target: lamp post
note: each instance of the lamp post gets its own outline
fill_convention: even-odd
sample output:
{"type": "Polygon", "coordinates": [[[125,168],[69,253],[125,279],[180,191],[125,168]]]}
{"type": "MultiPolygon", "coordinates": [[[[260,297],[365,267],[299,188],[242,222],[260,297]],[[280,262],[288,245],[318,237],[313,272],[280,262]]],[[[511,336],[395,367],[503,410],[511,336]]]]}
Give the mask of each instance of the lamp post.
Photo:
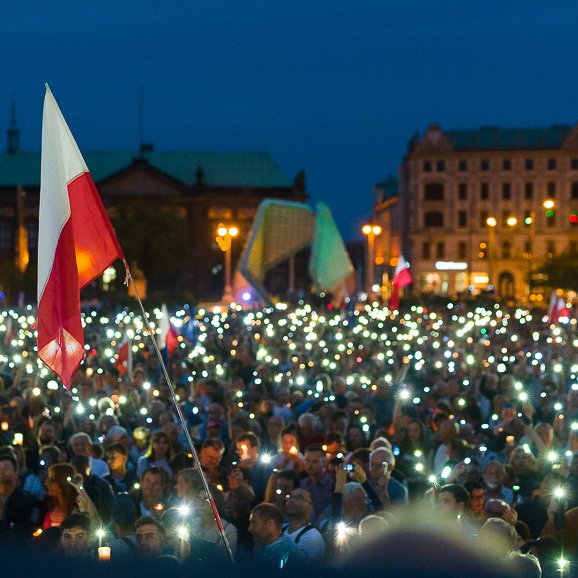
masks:
{"type": "Polygon", "coordinates": [[[495,291],[494,276],[494,258],[495,246],[494,248],[495,240],[495,228],[497,225],[497,220],[493,217],[488,217],[485,223],[489,226],[488,255],[488,262],[489,264],[488,269],[489,285],[493,286],[495,291]]]}
{"type": "Polygon", "coordinates": [[[227,226],[220,224],[217,230],[217,235],[216,240],[220,248],[225,254],[225,283],[222,301],[228,303],[233,302],[233,293],[231,273],[232,245],[232,240],[239,235],[239,228],[235,226],[227,226]]]}
{"type": "Polygon", "coordinates": [[[374,271],[375,237],[380,235],[382,232],[382,226],[370,224],[365,224],[362,228],[362,232],[367,238],[366,270],[366,289],[368,294],[372,294],[372,288],[374,284],[374,271]]]}

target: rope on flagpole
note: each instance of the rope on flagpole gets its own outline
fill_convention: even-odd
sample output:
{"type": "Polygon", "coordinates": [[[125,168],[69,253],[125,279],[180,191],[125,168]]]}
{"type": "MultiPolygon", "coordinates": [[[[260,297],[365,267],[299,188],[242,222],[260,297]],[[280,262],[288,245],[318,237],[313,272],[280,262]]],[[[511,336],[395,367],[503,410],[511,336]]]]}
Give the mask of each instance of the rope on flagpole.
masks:
{"type": "Polygon", "coordinates": [[[169,388],[178,416],[180,420],[196,466],[200,476],[202,483],[205,492],[221,537],[225,545],[230,559],[233,564],[235,563],[234,556],[214,500],[204,473],[195,447],[189,432],[172,383],[150,324],[135,283],[130,271],[128,263],[123,259],[126,273],[125,284],[130,283],[143,315],[144,322],[146,326],[150,336],[167,384],[169,388]]]}

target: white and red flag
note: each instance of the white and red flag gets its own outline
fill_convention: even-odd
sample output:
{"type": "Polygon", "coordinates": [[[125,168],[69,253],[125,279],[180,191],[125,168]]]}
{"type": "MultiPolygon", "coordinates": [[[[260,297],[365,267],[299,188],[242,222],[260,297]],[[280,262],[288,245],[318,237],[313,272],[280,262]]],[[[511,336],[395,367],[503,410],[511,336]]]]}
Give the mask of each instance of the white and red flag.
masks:
{"type": "Polygon", "coordinates": [[[50,90],[47,85],[43,113],[38,254],[38,349],[41,360],[60,377],[66,387],[70,386],[72,376],[82,360],[84,352],[84,340],[80,311],[80,290],[99,276],[116,258],[125,259],[91,176],[64,118],[50,90]]]}
{"type": "Polygon", "coordinates": [[[410,284],[413,280],[410,272],[410,268],[409,264],[402,255],[400,255],[398,261],[394,274],[393,281],[393,285],[389,307],[391,310],[395,310],[399,308],[399,289],[410,284]]]}

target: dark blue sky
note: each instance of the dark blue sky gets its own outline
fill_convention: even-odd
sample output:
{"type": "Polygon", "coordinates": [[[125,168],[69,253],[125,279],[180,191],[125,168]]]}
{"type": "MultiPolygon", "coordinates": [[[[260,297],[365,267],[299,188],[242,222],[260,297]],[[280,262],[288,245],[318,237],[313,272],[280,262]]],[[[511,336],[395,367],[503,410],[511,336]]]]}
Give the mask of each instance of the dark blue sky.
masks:
{"type": "Polygon", "coordinates": [[[82,150],[138,148],[138,105],[140,84],[145,86],[145,140],[153,142],[157,150],[267,150],[290,176],[305,168],[312,202],[323,200],[330,205],[345,238],[355,238],[364,219],[371,213],[371,185],[396,172],[411,134],[435,121],[446,128],[473,128],[483,125],[529,127],[563,123],[574,124],[578,119],[578,3],[572,0],[508,2],[453,0],[357,0],[299,0],[189,1],[139,2],[132,0],[71,1],[67,0],[21,0],[10,8],[3,6],[0,21],[0,131],[6,132],[11,98],[16,98],[23,148],[39,150],[44,81],[49,83],[82,150]]]}

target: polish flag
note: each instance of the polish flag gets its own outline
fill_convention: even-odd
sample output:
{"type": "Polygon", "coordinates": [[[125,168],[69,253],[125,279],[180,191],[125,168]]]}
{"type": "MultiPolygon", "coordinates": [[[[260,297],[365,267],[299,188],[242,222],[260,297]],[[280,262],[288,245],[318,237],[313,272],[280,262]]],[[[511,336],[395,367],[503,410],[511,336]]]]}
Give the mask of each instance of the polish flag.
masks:
{"type": "Polygon", "coordinates": [[[161,350],[166,349],[168,356],[172,355],[178,346],[177,332],[171,323],[167,307],[163,303],[161,310],[162,315],[159,324],[160,333],[157,340],[158,345],[161,350]]]}
{"type": "Polygon", "coordinates": [[[399,308],[399,289],[410,284],[413,280],[410,271],[409,264],[401,254],[400,256],[394,273],[393,282],[393,287],[390,299],[389,309],[396,310],[399,308]]]}
{"type": "Polygon", "coordinates": [[[38,254],[38,349],[40,359],[69,387],[74,373],[83,359],[84,341],[80,311],[80,290],[99,276],[117,258],[125,258],[86,165],[50,89],[46,86],[43,117],[38,254]]]}
{"type": "Polygon", "coordinates": [[[116,358],[114,365],[121,375],[132,375],[132,346],[131,341],[126,334],[123,341],[120,345],[117,353],[116,358]]]}

